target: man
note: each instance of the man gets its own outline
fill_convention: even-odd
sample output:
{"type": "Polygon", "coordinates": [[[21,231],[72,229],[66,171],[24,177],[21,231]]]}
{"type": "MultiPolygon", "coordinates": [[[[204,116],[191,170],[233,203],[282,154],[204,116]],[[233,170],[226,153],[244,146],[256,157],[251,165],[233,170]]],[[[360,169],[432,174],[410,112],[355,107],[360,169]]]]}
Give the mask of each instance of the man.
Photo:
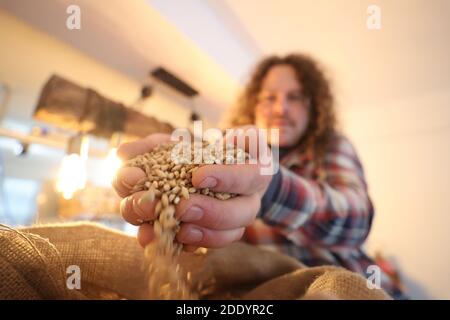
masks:
{"type": "MultiPolygon", "coordinates": [[[[333,97],[329,84],[316,62],[308,56],[294,54],[284,57],[270,56],[258,64],[238,103],[232,122],[233,126],[254,126],[264,129],[279,129],[279,141],[267,141],[272,146],[279,146],[281,168],[274,176],[260,175],[260,165],[206,165],[194,172],[192,181],[195,188],[209,188],[214,191],[235,193],[241,195],[225,202],[206,196],[195,194],[187,201],[179,202],[176,214],[183,223],[177,237],[187,250],[192,250],[199,246],[212,248],[221,247],[240,239],[247,242],[276,250],[292,256],[309,266],[326,265],[337,265],[367,276],[367,268],[374,263],[361,248],[370,231],[374,210],[369,196],[362,166],[352,145],[343,135],[337,132],[333,97]]],[[[140,220],[148,221],[154,219],[154,202],[140,201],[145,193],[128,194],[132,187],[145,174],[137,168],[125,168],[120,170],[114,185],[119,194],[124,197],[121,208],[122,215],[128,222],[138,225],[140,220]]],[[[126,159],[145,152],[169,137],[163,135],[152,135],[142,140],[121,146],[118,153],[126,159]]],[[[144,246],[154,238],[151,224],[142,224],[139,229],[138,240],[144,246]]],[[[402,294],[382,272],[382,287],[395,298],[401,298],[402,294]]]]}

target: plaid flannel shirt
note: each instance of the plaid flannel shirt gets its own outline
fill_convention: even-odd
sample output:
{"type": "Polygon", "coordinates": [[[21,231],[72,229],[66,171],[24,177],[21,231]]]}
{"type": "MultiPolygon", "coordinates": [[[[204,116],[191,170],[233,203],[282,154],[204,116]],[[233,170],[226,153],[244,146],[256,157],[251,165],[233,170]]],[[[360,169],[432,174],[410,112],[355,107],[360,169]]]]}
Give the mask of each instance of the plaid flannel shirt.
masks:
{"type": "MultiPolygon", "coordinates": [[[[376,263],[363,252],[362,246],[369,233],[374,213],[374,208],[368,194],[363,169],[355,150],[349,140],[336,132],[327,151],[320,169],[304,154],[295,149],[280,159],[280,170],[274,176],[270,185],[261,202],[261,208],[254,224],[246,228],[243,240],[249,243],[284,253],[294,257],[308,266],[337,265],[358,273],[366,277],[370,276],[367,267],[376,263]]],[[[401,292],[382,271],[381,276],[381,285],[393,298],[406,298],[401,292]]]]}

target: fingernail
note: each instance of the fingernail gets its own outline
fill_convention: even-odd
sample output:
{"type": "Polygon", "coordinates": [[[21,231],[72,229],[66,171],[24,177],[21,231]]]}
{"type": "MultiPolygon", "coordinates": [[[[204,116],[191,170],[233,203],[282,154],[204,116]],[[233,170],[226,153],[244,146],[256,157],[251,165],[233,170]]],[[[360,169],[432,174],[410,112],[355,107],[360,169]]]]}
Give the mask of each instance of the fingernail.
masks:
{"type": "Polygon", "coordinates": [[[205,177],[207,178],[203,179],[199,185],[200,188],[212,188],[216,186],[218,182],[216,178],[212,177],[205,177]]]}
{"type": "Polygon", "coordinates": [[[200,220],[203,216],[203,209],[196,205],[194,205],[187,209],[183,215],[182,215],[181,219],[186,222],[192,222],[200,220]]]}
{"type": "Polygon", "coordinates": [[[144,202],[153,202],[155,199],[155,195],[153,191],[151,190],[149,190],[142,195],[138,201],[138,205],[140,205],[144,202]]]}
{"type": "Polygon", "coordinates": [[[120,203],[120,211],[123,215],[123,213],[126,207],[127,203],[129,200],[129,198],[127,197],[123,199],[122,200],[120,203]]]}
{"type": "Polygon", "coordinates": [[[201,241],[203,237],[203,233],[200,229],[193,227],[191,227],[187,233],[185,241],[191,243],[196,243],[201,241]]]}

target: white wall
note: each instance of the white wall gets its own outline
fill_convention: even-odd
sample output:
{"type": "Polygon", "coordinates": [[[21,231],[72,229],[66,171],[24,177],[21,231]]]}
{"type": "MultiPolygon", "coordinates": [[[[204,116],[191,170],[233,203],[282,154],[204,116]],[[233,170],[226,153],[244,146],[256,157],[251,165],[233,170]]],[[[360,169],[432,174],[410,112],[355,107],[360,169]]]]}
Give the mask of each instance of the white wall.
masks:
{"type": "Polygon", "coordinates": [[[355,144],[363,161],[376,211],[373,228],[367,244],[370,253],[380,249],[385,253],[394,257],[404,275],[407,286],[413,298],[429,298],[450,299],[450,251],[448,247],[450,240],[449,226],[450,218],[450,91],[432,91],[421,95],[406,94],[404,99],[392,101],[380,101],[378,105],[365,106],[352,110],[344,110],[341,116],[343,127],[355,144]]]}

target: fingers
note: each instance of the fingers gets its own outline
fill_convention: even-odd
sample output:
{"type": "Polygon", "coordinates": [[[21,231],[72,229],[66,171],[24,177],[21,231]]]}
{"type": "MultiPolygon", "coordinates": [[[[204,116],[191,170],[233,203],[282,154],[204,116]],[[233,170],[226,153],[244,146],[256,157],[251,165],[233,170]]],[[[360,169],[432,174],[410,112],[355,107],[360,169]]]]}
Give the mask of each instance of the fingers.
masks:
{"type": "Polygon", "coordinates": [[[117,155],[122,159],[127,160],[132,158],[138,155],[143,154],[150,151],[154,148],[159,144],[170,141],[171,136],[168,134],[156,133],[158,134],[152,134],[143,139],[138,140],[133,142],[125,143],[120,146],[117,151],[117,155]]]}
{"type": "Polygon", "coordinates": [[[198,246],[212,248],[218,248],[223,247],[242,238],[245,228],[241,228],[229,230],[213,230],[205,228],[192,224],[188,223],[184,223],[177,234],[176,238],[179,242],[193,246],[198,246]]]}
{"type": "Polygon", "coordinates": [[[112,184],[117,193],[120,197],[124,197],[128,196],[135,185],[138,181],[145,177],[145,172],[137,167],[124,167],[120,168],[114,177],[112,184]]]}
{"type": "MultiPolygon", "coordinates": [[[[170,140],[170,135],[166,134],[152,134],[145,138],[137,141],[123,144],[118,148],[117,153],[118,156],[123,159],[129,159],[152,150],[156,146],[159,144],[170,140]]],[[[121,167],[118,171],[113,180],[113,186],[120,197],[127,197],[136,183],[141,179],[145,177],[145,173],[137,167],[121,167]]]]}
{"type": "MultiPolygon", "coordinates": [[[[218,248],[223,247],[242,238],[242,236],[245,230],[244,228],[234,230],[222,231],[216,231],[203,228],[199,228],[190,224],[184,224],[181,228],[177,235],[177,241],[184,244],[183,249],[188,252],[193,252],[200,246],[211,248],[218,248]]],[[[152,241],[156,238],[153,229],[153,225],[148,224],[144,224],[139,227],[137,238],[139,243],[143,247],[147,246],[152,241]]]]}
{"type": "Polygon", "coordinates": [[[195,252],[198,248],[198,246],[194,246],[185,244],[183,247],[183,250],[187,252],[191,252],[189,253],[195,252]]]}
{"type": "Polygon", "coordinates": [[[245,195],[253,194],[265,188],[273,176],[265,175],[260,174],[260,166],[256,164],[238,164],[236,165],[206,165],[199,168],[193,173],[192,180],[194,187],[199,188],[208,188],[218,192],[227,192],[245,195]]]}
{"type": "Polygon", "coordinates": [[[124,219],[129,223],[135,225],[139,225],[146,221],[151,221],[155,219],[155,208],[157,200],[154,199],[154,197],[150,197],[152,194],[147,191],[141,191],[133,194],[121,200],[120,211],[124,219]]]}
{"type": "Polygon", "coordinates": [[[139,244],[143,247],[144,247],[154,240],[155,236],[153,229],[153,225],[147,223],[140,226],[138,232],[137,237],[139,244]]]}
{"type": "MultiPolygon", "coordinates": [[[[225,201],[202,195],[196,194],[192,194],[189,200],[182,200],[177,207],[176,215],[182,221],[181,228],[177,235],[177,240],[185,245],[185,251],[192,252],[198,247],[219,248],[238,240],[242,237],[245,227],[253,222],[259,209],[260,202],[258,195],[246,196],[241,196],[225,201]]],[[[130,223],[136,225],[140,225],[138,236],[139,243],[144,246],[154,239],[153,226],[147,223],[142,224],[143,221],[150,221],[155,219],[155,199],[149,199],[148,192],[141,191],[134,194],[122,200],[121,212],[125,220],[130,223]]]]}
{"type": "Polygon", "coordinates": [[[260,206],[260,201],[258,195],[245,196],[241,196],[224,201],[204,195],[195,194],[191,194],[189,200],[182,200],[178,205],[176,209],[176,215],[182,222],[189,223],[193,223],[201,227],[217,230],[226,230],[239,228],[247,226],[253,222],[260,206]]]}
{"type": "MultiPolygon", "coordinates": [[[[219,248],[241,239],[246,226],[253,222],[255,216],[259,209],[260,202],[258,195],[246,196],[242,196],[224,201],[202,195],[192,194],[190,199],[181,201],[177,208],[177,215],[182,222],[181,227],[176,237],[179,242],[185,244],[185,251],[192,252],[198,247],[219,248]]],[[[146,198],[146,192],[138,192],[128,197],[123,200],[124,204],[121,208],[124,219],[130,223],[137,225],[141,224],[142,220],[146,221],[154,219],[154,211],[155,201],[147,201],[141,200],[146,198]]],[[[139,243],[144,246],[154,239],[153,225],[144,223],[139,227],[138,237],[139,243]]]]}
{"type": "MultiPolygon", "coordinates": [[[[227,192],[239,194],[241,196],[225,201],[199,194],[192,194],[189,200],[182,200],[176,209],[178,218],[183,222],[177,236],[177,240],[185,245],[185,251],[192,251],[199,247],[217,248],[222,247],[240,239],[244,233],[245,227],[253,222],[260,206],[260,191],[266,187],[272,177],[260,174],[260,164],[240,164],[238,165],[208,165],[201,167],[193,173],[192,182],[196,188],[208,188],[217,192],[227,192]]],[[[149,192],[130,193],[138,181],[145,177],[145,173],[141,169],[128,167],[124,167],[119,170],[114,180],[113,185],[119,195],[126,198],[122,200],[120,210],[123,217],[129,223],[140,226],[138,234],[139,243],[144,246],[154,239],[153,225],[141,222],[154,220],[156,202],[154,197],[150,198],[149,192]]],[[[144,139],[135,142],[123,144],[118,150],[118,155],[123,159],[129,159],[149,151],[159,144],[170,140],[170,135],[164,134],[153,134],[144,139]]]]}

